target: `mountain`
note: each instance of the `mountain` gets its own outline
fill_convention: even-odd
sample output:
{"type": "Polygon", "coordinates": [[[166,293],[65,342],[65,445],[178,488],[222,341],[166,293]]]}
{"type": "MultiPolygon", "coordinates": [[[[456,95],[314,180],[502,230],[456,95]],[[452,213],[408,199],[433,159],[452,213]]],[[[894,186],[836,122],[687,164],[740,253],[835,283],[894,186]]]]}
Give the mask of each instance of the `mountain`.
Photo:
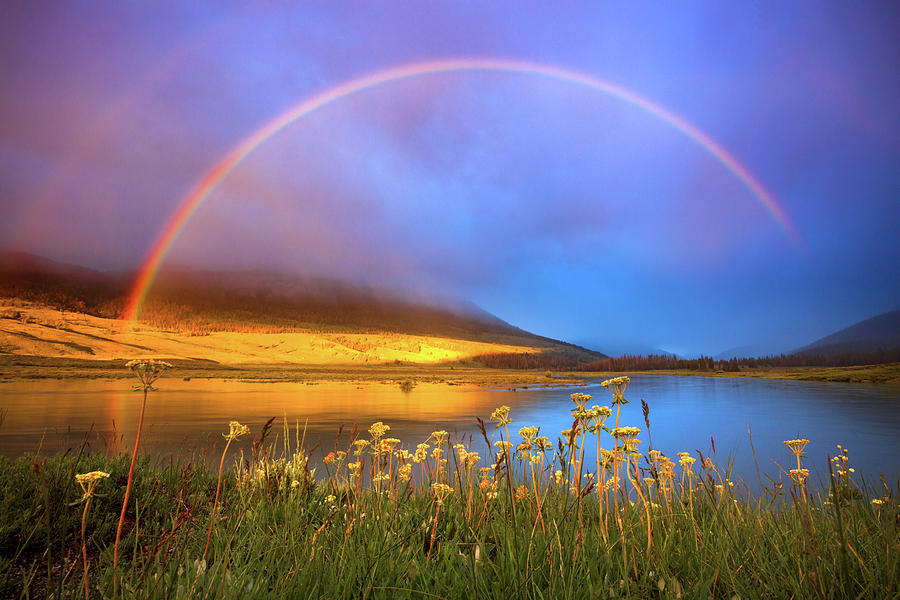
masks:
{"type": "MultiPolygon", "coordinates": [[[[563,356],[575,361],[588,361],[603,357],[601,353],[527,332],[467,302],[405,297],[398,293],[331,279],[302,277],[263,271],[211,271],[180,269],[161,272],[141,310],[140,325],[154,328],[156,335],[193,338],[227,333],[263,335],[302,334],[302,344],[351,347],[353,358],[379,360],[388,355],[381,351],[395,338],[417,336],[418,341],[406,339],[402,347],[441,347],[443,338],[456,349],[449,354],[441,350],[428,351],[430,356],[475,356],[492,353],[534,353],[563,356]]],[[[39,335],[32,330],[6,331],[21,346],[29,339],[37,354],[48,348],[69,354],[79,347],[93,347],[86,340],[99,338],[121,341],[116,332],[134,274],[101,272],[20,252],[0,253],[0,296],[55,309],[92,316],[90,336],[70,340],[57,332],[68,330],[55,324],[66,316],[35,314],[35,320],[44,322],[39,335]],[[59,339],[46,340],[50,328],[59,339]]],[[[155,348],[170,348],[172,340],[155,339],[137,344],[155,348]]],[[[414,360],[415,352],[406,352],[402,360],[414,360]]],[[[94,349],[94,353],[112,351],[113,346],[94,349]]],[[[272,355],[268,347],[262,347],[266,356],[272,355]]],[[[297,358],[304,353],[294,347],[297,358]]],[[[255,350],[240,357],[254,356],[255,350]]]]}
{"type": "Polygon", "coordinates": [[[900,310],[894,310],[862,321],[813,342],[794,351],[794,353],[804,355],[829,355],[851,353],[867,353],[891,350],[900,348],[900,310]]]}

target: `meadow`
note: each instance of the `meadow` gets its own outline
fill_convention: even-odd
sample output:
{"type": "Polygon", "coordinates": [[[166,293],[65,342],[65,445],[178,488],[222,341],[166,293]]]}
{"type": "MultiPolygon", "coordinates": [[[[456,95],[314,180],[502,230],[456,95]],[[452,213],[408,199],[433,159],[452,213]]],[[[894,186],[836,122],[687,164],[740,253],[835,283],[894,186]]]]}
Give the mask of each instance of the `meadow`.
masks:
{"type": "MultiPolygon", "coordinates": [[[[732,473],[730,466],[695,451],[668,457],[653,449],[650,407],[643,404],[643,423],[620,422],[629,379],[621,376],[604,382],[605,399],[572,393],[570,430],[544,433],[501,406],[481,425],[482,439],[454,439],[447,431],[436,431],[413,448],[392,437],[390,423],[374,423],[359,430],[336,431],[333,449],[309,448],[302,427],[271,421],[258,432],[236,422],[222,425],[223,447],[215,447],[217,470],[201,456],[152,459],[140,451],[140,423],[133,452],[113,456],[76,449],[63,455],[0,458],[0,590],[3,597],[318,597],[415,598],[428,597],[547,598],[900,598],[900,517],[896,505],[900,482],[864,482],[855,476],[850,451],[839,446],[824,468],[829,477],[822,487],[812,488],[803,439],[785,440],[783,477],[751,493],[741,481],[756,474],[732,473]],[[240,448],[238,461],[226,461],[228,448],[240,448]],[[587,448],[597,448],[596,460],[584,460],[587,448]]],[[[167,364],[139,359],[130,365],[139,382],[135,402],[153,402],[153,385],[167,364]]]]}

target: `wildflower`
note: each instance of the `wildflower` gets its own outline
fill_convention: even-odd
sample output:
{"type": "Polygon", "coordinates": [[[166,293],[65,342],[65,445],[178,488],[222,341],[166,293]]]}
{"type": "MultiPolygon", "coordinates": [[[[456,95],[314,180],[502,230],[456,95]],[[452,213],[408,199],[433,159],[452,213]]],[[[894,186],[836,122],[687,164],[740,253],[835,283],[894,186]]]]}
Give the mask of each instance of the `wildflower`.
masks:
{"type": "Polygon", "coordinates": [[[395,447],[400,444],[400,440],[396,438],[386,438],[381,440],[379,448],[381,452],[392,452],[395,447]]]}
{"type": "Polygon", "coordinates": [[[325,499],[326,504],[330,505],[334,503],[336,499],[337,498],[333,495],[329,494],[325,499]]]}
{"type": "Polygon", "coordinates": [[[613,400],[613,404],[619,405],[629,403],[624,397],[624,390],[626,386],[631,380],[626,376],[622,376],[601,382],[601,386],[606,388],[613,392],[614,399],[613,400]]]}
{"type": "Polygon", "coordinates": [[[467,452],[465,457],[462,462],[466,468],[470,469],[474,467],[480,460],[480,455],[476,452],[467,452]]]}
{"type": "Polygon", "coordinates": [[[417,449],[413,458],[414,462],[420,463],[427,459],[427,451],[430,447],[428,444],[422,443],[417,445],[417,449]]]}
{"type": "Polygon", "coordinates": [[[435,431],[430,436],[436,445],[440,445],[446,441],[449,435],[447,431],[443,430],[435,431]]]}
{"type": "Polygon", "coordinates": [[[442,505],[444,500],[449,494],[453,492],[453,488],[446,484],[442,483],[432,483],[432,489],[435,495],[436,500],[439,505],[442,505]]]}
{"type": "Polygon", "coordinates": [[[83,491],[82,501],[92,497],[95,489],[103,479],[109,478],[110,474],[102,471],[94,471],[83,474],[76,474],[75,477],[76,482],[80,485],[83,491]]]}
{"type": "Polygon", "coordinates": [[[601,429],[606,430],[604,426],[605,420],[612,415],[611,409],[607,406],[600,406],[594,405],[589,412],[588,418],[591,422],[589,429],[591,433],[597,434],[601,429]]]}
{"type": "Polygon", "coordinates": [[[612,435],[615,437],[627,440],[635,437],[642,431],[636,427],[617,427],[612,430],[612,435]]]}
{"type": "MultiPolygon", "coordinates": [[[[142,384],[133,388],[136,391],[143,391],[143,399],[138,424],[137,433],[126,485],[122,507],[115,537],[113,561],[113,572],[117,573],[119,546],[133,478],[134,467],[141,436],[141,432],[143,423],[148,392],[156,389],[151,385],[162,373],[167,368],[171,368],[172,365],[166,362],[152,359],[141,359],[127,362],[126,367],[131,369],[142,384]]],[[[118,578],[114,578],[114,595],[115,597],[118,578]]]]}
{"type": "Polygon", "coordinates": [[[89,586],[88,575],[89,565],[85,534],[88,509],[96,487],[104,479],[109,478],[109,473],[98,471],[93,471],[88,473],[75,475],[75,480],[81,487],[83,491],[82,501],[84,502],[84,507],[82,515],[81,532],[85,599],[89,597],[89,586]]]}
{"type": "Polygon", "coordinates": [[[361,455],[364,448],[370,444],[369,440],[359,439],[352,442],[356,447],[354,453],[357,457],[361,455]]]}
{"type": "Polygon", "coordinates": [[[412,464],[406,463],[399,467],[398,472],[399,478],[403,481],[409,481],[412,471],[412,464]]]}
{"type": "Polygon", "coordinates": [[[602,448],[600,449],[601,459],[601,466],[608,467],[615,461],[616,455],[614,452],[602,448]]]}
{"type": "Polygon", "coordinates": [[[520,485],[516,490],[516,499],[521,501],[527,498],[529,494],[528,488],[524,485],[520,485]]]}
{"type": "Polygon", "coordinates": [[[505,441],[500,440],[502,441],[495,441],[494,444],[495,447],[499,448],[504,451],[509,450],[512,446],[513,445],[509,442],[505,441]]]}
{"type": "Polygon", "coordinates": [[[637,449],[637,446],[643,441],[639,439],[636,438],[632,439],[625,439],[624,446],[623,450],[628,454],[640,456],[640,454],[637,449]]]}
{"type": "Polygon", "coordinates": [[[368,431],[371,437],[376,440],[384,436],[385,433],[390,430],[390,426],[386,425],[381,422],[376,422],[370,427],[368,431]]]}
{"type": "Polygon", "coordinates": [[[790,469],[789,473],[791,477],[795,482],[798,486],[802,486],[809,473],[808,469],[799,468],[797,469],[790,469]]]}
{"type": "Polygon", "coordinates": [[[531,426],[520,428],[519,433],[520,436],[526,444],[531,444],[539,433],[539,427],[531,426]]]}
{"type": "Polygon", "coordinates": [[[498,423],[495,428],[499,429],[501,426],[505,426],[513,421],[509,418],[509,414],[510,408],[507,406],[501,406],[493,411],[490,417],[490,421],[498,423]]]}
{"type": "Polygon", "coordinates": [[[789,448],[791,452],[799,457],[803,456],[803,451],[810,440],[806,439],[796,439],[784,441],[784,444],[789,448]]]}
{"type": "Polygon", "coordinates": [[[883,507],[884,501],[885,500],[876,498],[871,500],[871,504],[877,508],[881,508],[882,505],[883,507]]]}
{"type": "Polygon", "coordinates": [[[152,384],[162,373],[167,368],[172,368],[171,364],[167,362],[153,359],[139,359],[127,362],[125,366],[131,369],[141,382],[141,386],[136,386],[134,390],[145,391],[151,391],[155,389],[152,384]]]}
{"type": "Polygon", "coordinates": [[[335,460],[335,454],[334,452],[330,452],[329,454],[324,457],[323,462],[327,464],[332,464],[335,460]]]}
{"type": "Polygon", "coordinates": [[[612,416],[612,411],[610,407],[606,406],[597,406],[595,405],[592,410],[593,410],[595,417],[601,417],[606,418],[612,416]]]}
{"type": "Polygon", "coordinates": [[[572,412],[574,416],[583,418],[588,417],[588,411],[585,411],[585,406],[592,398],[592,396],[581,393],[573,393],[571,396],[571,400],[576,404],[576,408],[572,412]]]}
{"type": "Polygon", "coordinates": [[[234,441],[250,433],[250,429],[249,426],[243,425],[236,421],[230,421],[229,426],[229,433],[222,436],[229,441],[234,441]]]}

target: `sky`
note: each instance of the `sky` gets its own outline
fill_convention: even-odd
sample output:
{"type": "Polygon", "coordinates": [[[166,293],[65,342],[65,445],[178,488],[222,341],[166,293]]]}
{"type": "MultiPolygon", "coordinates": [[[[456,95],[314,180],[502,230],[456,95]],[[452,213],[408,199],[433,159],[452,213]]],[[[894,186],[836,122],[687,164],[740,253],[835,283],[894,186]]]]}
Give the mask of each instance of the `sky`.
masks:
{"type": "Polygon", "coordinates": [[[4,4],[0,37],[0,246],[104,270],[138,270],[187,197],[220,161],[272,119],[322,92],[387,69],[440,60],[485,59],[535,64],[578,74],[625,92],[617,94],[537,72],[472,70],[423,74],[360,89],[295,120],[256,146],[213,188],[179,232],[162,264],[214,269],[258,268],[359,281],[427,298],[468,300],[521,328],[610,353],[661,350],[691,357],[740,347],[756,354],[790,350],[876,314],[900,308],[900,8],[896,3],[439,2],[50,2],[13,0],[4,4]],[[772,199],[770,207],[703,143],[676,124],[685,122],[722,150],[772,199]]]}

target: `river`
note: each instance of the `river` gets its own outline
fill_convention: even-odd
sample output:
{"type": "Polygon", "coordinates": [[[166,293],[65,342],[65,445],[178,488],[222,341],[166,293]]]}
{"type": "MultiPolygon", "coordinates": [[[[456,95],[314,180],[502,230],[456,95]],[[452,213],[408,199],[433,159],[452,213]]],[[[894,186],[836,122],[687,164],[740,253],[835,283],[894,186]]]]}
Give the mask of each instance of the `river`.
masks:
{"type": "MultiPolygon", "coordinates": [[[[757,464],[762,477],[779,478],[779,466],[790,469],[792,459],[782,441],[800,437],[810,439],[806,460],[814,476],[828,477],[826,455],[835,455],[837,443],[845,446],[858,476],[873,480],[883,474],[893,482],[900,476],[900,386],[658,375],[633,375],[625,394],[630,403],[622,407],[621,424],[641,427],[642,452],[653,447],[674,458],[677,451],[712,453],[714,442],[717,465],[732,464],[735,480],[743,480],[751,489],[758,488],[757,464]],[[641,398],[649,404],[651,429],[648,437],[641,410],[641,398]]],[[[376,420],[390,425],[390,435],[413,447],[438,428],[473,440],[473,448],[485,457],[488,451],[475,422],[476,415],[487,420],[494,407],[511,406],[512,432],[525,425],[536,425],[553,440],[572,424],[570,394],[576,391],[594,395],[590,404],[609,405],[612,395],[595,381],[579,388],[561,387],[494,391],[443,385],[421,385],[405,393],[396,384],[301,383],[253,383],[168,378],[157,381],[158,391],[150,392],[141,449],[156,455],[214,456],[231,419],[249,425],[254,436],[271,416],[278,417],[272,435],[283,441],[283,419],[291,424],[291,444],[305,432],[305,447],[313,448],[316,462],[335,445],[338,429],[345,425],[339,447],[346,447],[353,424],[358,422],[360,435],[376,420]]],[[[13,457],[32,452],[51,454],[78,448],[85,438],[92,450],[130,451],[139,415],[141,394],[133,392],[129,380],[65,379],[0,383],[0,454],[13,457]]]]}

